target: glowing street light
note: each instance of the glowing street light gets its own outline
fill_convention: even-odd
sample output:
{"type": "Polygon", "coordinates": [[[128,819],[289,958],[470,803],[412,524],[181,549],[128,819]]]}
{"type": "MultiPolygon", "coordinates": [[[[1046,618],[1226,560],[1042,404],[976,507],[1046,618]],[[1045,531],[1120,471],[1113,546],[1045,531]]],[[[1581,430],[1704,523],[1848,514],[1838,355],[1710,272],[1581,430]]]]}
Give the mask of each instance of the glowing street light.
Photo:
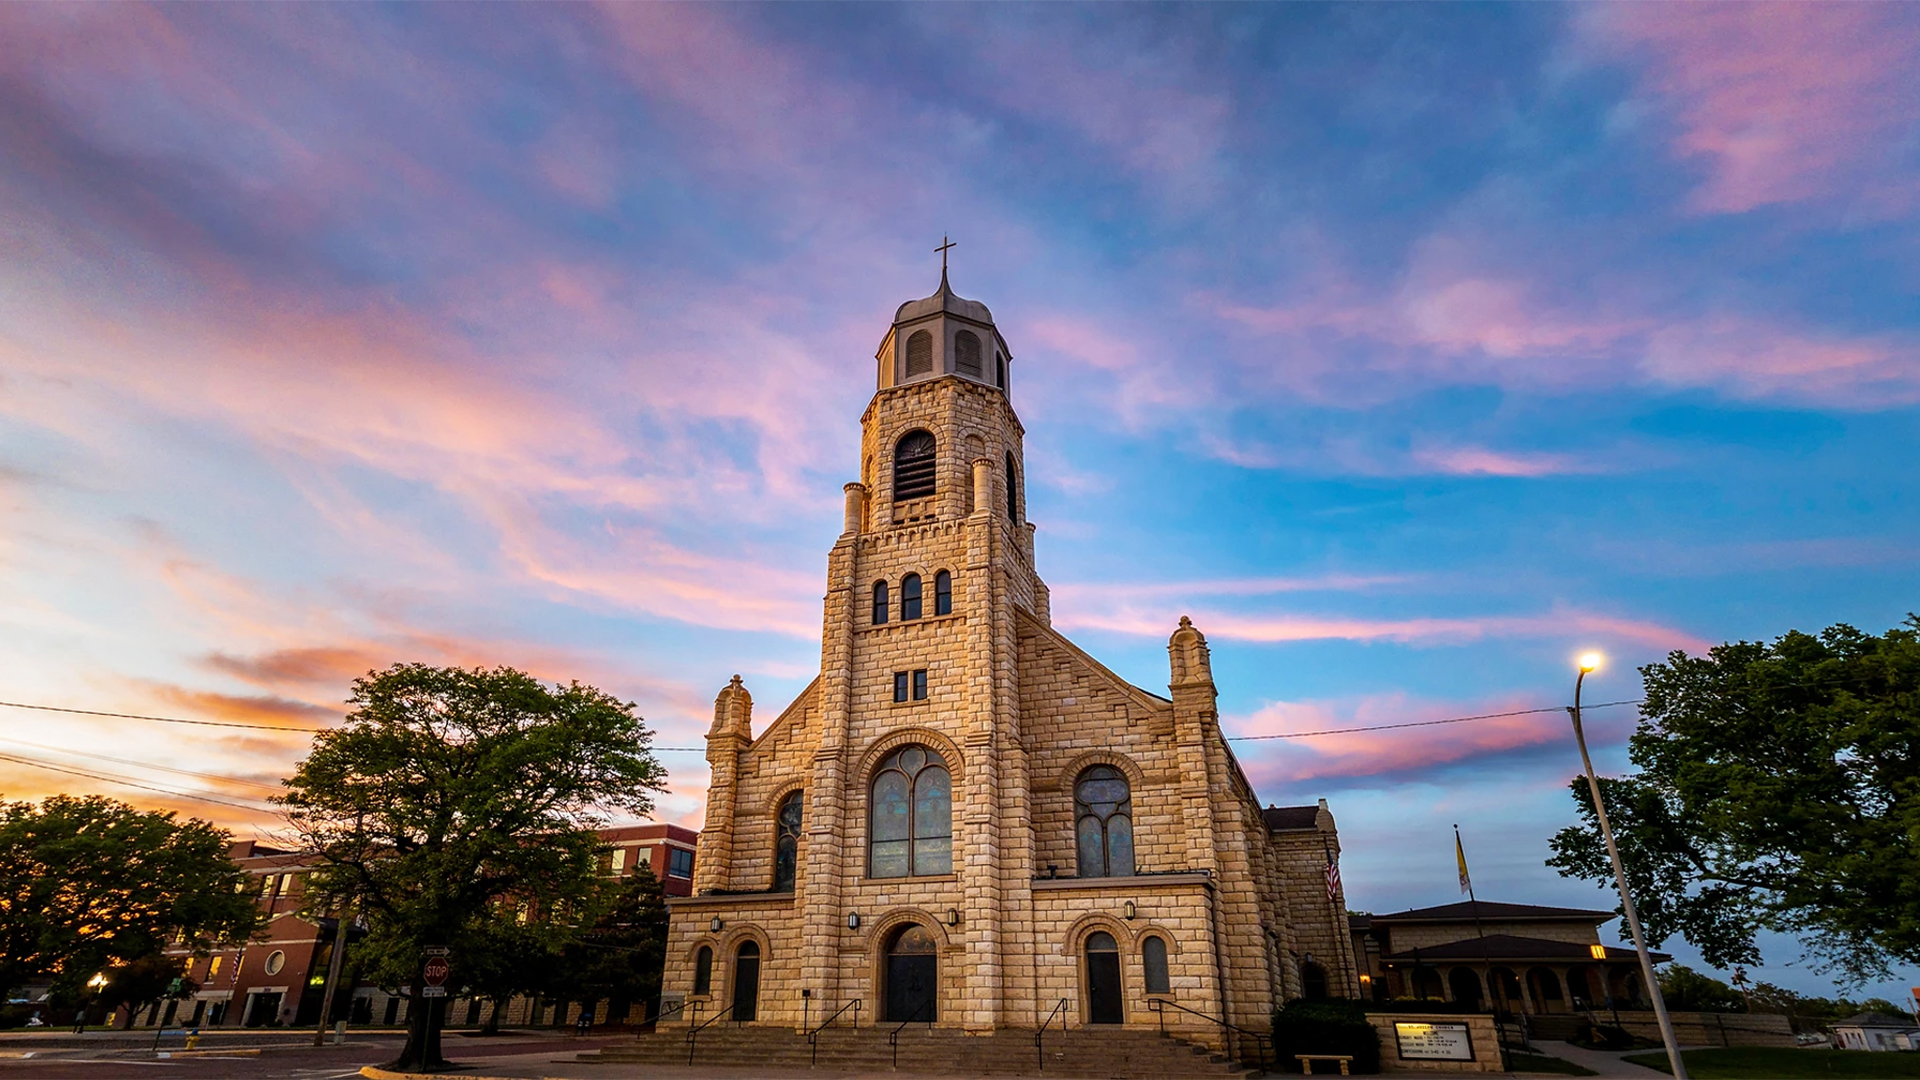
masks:
{"type": "MultiPolygon", "coordinates": [[[[1604,805],[1599,784],[1591,762],[1584,736],[1580,710],[1580,698],[1585,675],[1598,669],[1603,659],[1598,652],[1586,652],[1579,657],[1574,702],[1569,711],[1599,824],[1613,867],[1624,913],[1636,948],[1645,984],[1651,999],[1669,1060],[1671,1074],[1677,1080],[1689,1080],[1647,947],[1604,805]]],[[[1596,955],[1604,955],[1604,947],[1595,946],[1596,955]]]]}

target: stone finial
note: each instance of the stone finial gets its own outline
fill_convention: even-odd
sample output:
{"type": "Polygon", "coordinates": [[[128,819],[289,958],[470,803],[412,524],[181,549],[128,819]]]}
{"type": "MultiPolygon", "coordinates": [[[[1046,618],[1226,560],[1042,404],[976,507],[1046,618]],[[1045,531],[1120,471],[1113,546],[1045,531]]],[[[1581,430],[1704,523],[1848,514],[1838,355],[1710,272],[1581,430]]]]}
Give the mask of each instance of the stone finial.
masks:
{"type": "Polygon", "coordinates": [[[716,697],[714,719],[708,735],[709,739],[729,735],[735,735],[750,741],[752,702],[751,695],[744,686],[740,675],[736,673],[716,697]]]}
{"type": "Polygon", "coordinates": [[[1210,656],[1205,637],[1192,623],[1190,617],[1184,615],[1180,618],[1179,627],[1170,638],[1169,648],[1172,683],[1176,685],[1202,682],[1211,684],[1210,656]]]}

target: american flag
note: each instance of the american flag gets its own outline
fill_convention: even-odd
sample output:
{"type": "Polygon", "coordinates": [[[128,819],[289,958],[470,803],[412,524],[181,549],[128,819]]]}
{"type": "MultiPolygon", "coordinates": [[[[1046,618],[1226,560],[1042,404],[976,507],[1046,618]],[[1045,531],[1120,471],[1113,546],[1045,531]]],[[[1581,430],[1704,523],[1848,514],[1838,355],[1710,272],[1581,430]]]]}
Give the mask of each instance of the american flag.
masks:
{"type": "Polygon", "coordinates": [[[1322,847],[1326,854],[1325,876],[1329,903],[1337,902],[1340,880],[1340,872],[1337,863],[1329,848],[1322,847]]]}

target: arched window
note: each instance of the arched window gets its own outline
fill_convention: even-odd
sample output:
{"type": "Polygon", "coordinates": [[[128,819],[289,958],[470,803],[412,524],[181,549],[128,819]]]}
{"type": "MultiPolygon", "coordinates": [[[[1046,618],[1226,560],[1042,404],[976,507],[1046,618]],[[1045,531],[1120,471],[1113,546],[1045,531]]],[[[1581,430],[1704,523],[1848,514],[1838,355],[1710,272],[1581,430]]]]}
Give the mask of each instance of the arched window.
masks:
{"type": "Polygon", "coordinates": [[[960,330],[955,337],[955,371],[976,378],[982,377],[982,351],[980,339],[971,331],[960,330]]]}
{"type": "Polygon", "coordinates": [[[952,580],[950,572],[943,570],[936,572],[934,591],[934,615],[949,615],[952,611],[952,580]]]}
{"type": "Polygon", "coordinates": [[[695,961],[694,983],[692,993],[696,995],[707,995],[711,993],[711,982],[714,954],[712,948],[704,945],[697,950],[695,961]]]}
{"type": "Polygon", "coordinates": [[[895,501],[929,496],[935,493],[935,471],[936,443],[933,434],[923,430],[916,430],[903,436],[896,445],[893,478],[894,497],[895,501]]]}
{"type": "Polygon", "coordinates": [[[1018,479],[1017,470],[1012,456],[1010,452],[1005,456],[1005,468],[1007,515],[1010,522],[1014,524],[1019,524],[1018,503],[1018,479]]]}
{"type": "Polygon", "coordinates": [[[996,352],[996,386],[1003,390],[1007,389],[1007,365],[1004,357],[996,352]]]}
{"type": "Polygon", "coordinates": [[[1308,961],[1301,964],[1301,977],[1304,997],[1309,1000],[1325,1000],[1328,995],[1327,978],[1324,969],[1316,962],[1308,961]]]}
{"type": "Polygon", "coordinates": [[[951,778],[939,753],[921,746],[908,746],[885,758],[871,785],[869,877],[886,878],[951,873],[951,778]]]}
{"type": "Polygon", "coordinates": [[[1098,765],[1083,771],[1075,785],[1078,874],[1084,878],[1130,876],[1134,874],[1134,852],[1129,784],[1122,772],[1110,766],[1098,765]]]}
{"type": "Polygon", "coordinates": [[[906,376],[931,373],[932,369],[932,336],[927,330],[921,330],[913,333],[908,339],[906,354],[906,376]]]}
{"type": "Polygon", "coordinates": [[[781,803],[776,820],[777,836],[772,891],[777,892],[792,892],[795,888],[797,872],[797,845],[801,830],[803,814],[803,791],[794,791],[781,803]]]}
{"type": "Polygon", "coordinates": [[[877,625],[884,625],[888,621],[890,606],[889,589],[885,580],[874,583],[872,597],[872,624],[877,625]]]}
{"type": "Polygon", "coordinates": [[[902,579],[901,598],[901,617],[903,621],[919,619],[922,614],[922,579],[916,574],[908,574],[902,579]]]}
{"type": "Polygon", "coordinates": [[[1142,961],[1144,969],[1146,992],[1150,994],[1170,994],[1170,982],[1168,966],[1168,949],[1165,940],[1158,936],[1149,935],[1142,940],[1142,961]]]}

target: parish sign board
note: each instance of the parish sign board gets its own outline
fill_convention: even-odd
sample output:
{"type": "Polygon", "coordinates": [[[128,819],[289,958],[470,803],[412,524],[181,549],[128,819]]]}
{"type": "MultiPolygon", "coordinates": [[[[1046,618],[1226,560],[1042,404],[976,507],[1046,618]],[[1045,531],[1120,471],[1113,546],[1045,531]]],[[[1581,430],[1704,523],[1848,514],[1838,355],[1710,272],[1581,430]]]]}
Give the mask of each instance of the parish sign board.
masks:
{"type": "Polygon", "coordinates": [[[1445,1023],[1396,1021],[1394,1025],[1399,1055],[1403,1060],[1426,1060],[1475,1061],[1468,1025],[1461,1023],[1445,1023]]]}

